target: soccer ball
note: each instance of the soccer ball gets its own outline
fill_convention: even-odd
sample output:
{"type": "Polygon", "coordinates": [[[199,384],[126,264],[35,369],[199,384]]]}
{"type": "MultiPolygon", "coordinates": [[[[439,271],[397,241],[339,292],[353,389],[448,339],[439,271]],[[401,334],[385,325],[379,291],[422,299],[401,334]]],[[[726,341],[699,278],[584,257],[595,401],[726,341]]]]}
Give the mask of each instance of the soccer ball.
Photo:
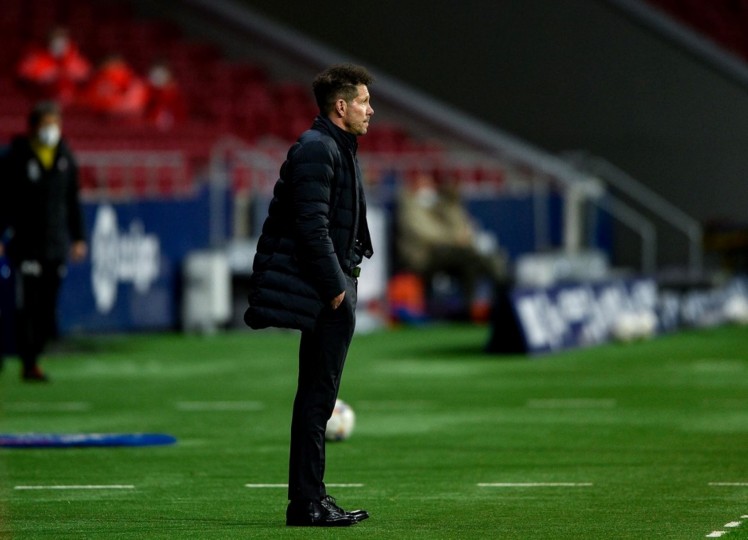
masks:
{"type": "Polygon", "coordinates": [[[332,415],[328,421],[326,426],[325,437],[328,441],[341,441],[349,438],[353,430],[355,423],[355,414],[352,408],[344,401],[337,399],[335,405],[332,415]]]}
{"type": "Polygon", "coordinates": [[[638,315],[638,333],[640,337],[645,339],[653,337],[657,332],[658,324],[658,320],[657,316],[653,310],[648,310],[644,309],[638,315]]]}
{"type": "Polygon", "coordinates": [[[725,318],[728,323],[732,323],[745,325],[748,324],[748,299],[744,296],[733,296],[725,302],[724,311],[725,318]]]}
{"type": "Polygon", "coordinates": [[[611,329],[611,334],[617,341],[624,342],[629,342],[638,338],[638,317],[634,312],[626,311],[619,314],[617,318],[613,322],[611,329]]]}
{"type": "Polygon", "coordinates": [[[621,342],[630,342],[636,340],[650,338],[654,336],[657,330],[658,323],[656,314],[651,310],[641,310],[639,311],[624,311],[616,318],[611,327],[611,333],[614,339],[621,342]]]}

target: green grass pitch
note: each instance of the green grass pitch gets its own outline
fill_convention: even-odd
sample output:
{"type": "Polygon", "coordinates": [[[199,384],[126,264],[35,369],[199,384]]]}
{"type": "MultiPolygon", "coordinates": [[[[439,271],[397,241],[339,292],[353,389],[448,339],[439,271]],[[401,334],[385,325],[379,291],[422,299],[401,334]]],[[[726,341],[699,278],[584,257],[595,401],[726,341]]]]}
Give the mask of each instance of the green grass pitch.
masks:
{"type": "Polygon", "coordinates": [[[534,358],[485,355],[481,350],[489,335],[487,326],[442,326],[390,330],[355,337],[339,395],[357,411],[357,427],[350,441],[328,444],[327,484],[355,484],[328,489],[343,507],[368,509],[372,518],[350,529],[287,529],[284,524],[286,489],[275,487],[253,488],[246,484],[282,484],[286,481],[289,422],[296,377],[297,334],[277,331],[228,333],[215,336],[149,335],[73,339],[44,364],[54,379],[51,385],[20,384],[16,361],[8,361],[0,377],[0,433],[166,432],[179,438],[176,445],[144,448],[0,449],[0,539],[232,539],[237,538],[526,539],[631,539],[748,538],[748,328],[728,327],[686,332],[632,344],[613,344],[534,358]],[[102,486],[106,489],[48,489],[63,486],[102,486]]]}

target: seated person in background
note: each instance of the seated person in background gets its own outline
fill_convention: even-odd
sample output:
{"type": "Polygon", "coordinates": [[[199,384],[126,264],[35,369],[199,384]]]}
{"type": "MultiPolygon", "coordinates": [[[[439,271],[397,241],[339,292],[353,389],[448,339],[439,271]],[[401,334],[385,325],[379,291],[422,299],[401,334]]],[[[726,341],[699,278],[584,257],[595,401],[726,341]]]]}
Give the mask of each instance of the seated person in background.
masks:
{"type": "Polygon", "coordinates": [[[504,285],[508,280],[506,257],[496,244],[495,238],[478,231],[460,199],[457,185],[453,183],[444,183],[438,186],[431,174],[420,173],[410,184],[405,186],[398,195],[397,214],[397,251],[400,262],[405,269],[421,276],[427,286],[436,274],[445,273],[458,278],[468,309],[474,301],[478,279],[482,277],[489,278],[494,285],[504,285]]]}
{"type": "Polygon", "coordinates": [[[107,57],[98,68],[82,92],[79,99],[80,104],[96,112],[122,116],[141,117],[145,109],[148,96],[147,84],[139,77],[120,55],[115,54],[107,57]]]}
{"type": "Polygon", "coordinates": [[[155,125],[162,130],[167,130],[186,119],[186,106],[182,92],[168,64],[164,61],[156,61],[150,66],[147,83],[148,93],[145,115],[146,120],[155,125]]]}
{"type": "Polygon", "coordinates": [[[91,66],[89,62],[79,51],[76,45],[71,41],[68,30],[63,27],[55,27],[49,34],[46,46],[32,48],[21,59],[17,67],[17,75],[21,81],[30,84],[40,97],[57,100],[60,104],[70,104],[74,99],[79,86],[91,75],[91,66]]]}

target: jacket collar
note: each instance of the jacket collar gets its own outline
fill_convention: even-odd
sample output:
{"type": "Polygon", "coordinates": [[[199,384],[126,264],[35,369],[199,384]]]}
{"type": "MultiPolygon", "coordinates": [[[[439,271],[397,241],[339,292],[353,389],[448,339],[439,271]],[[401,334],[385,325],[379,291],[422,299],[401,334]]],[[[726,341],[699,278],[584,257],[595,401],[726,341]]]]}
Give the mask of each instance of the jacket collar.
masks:
{"type": "Polygon", "coordinates": [[[329,135],[343,148],[350,150],[355,156],[358,146],[358,141],[356,136],[343,130],[337,126],[328,118],[319,114],[313,122],[312,129],[320,131],[329,135]]]}

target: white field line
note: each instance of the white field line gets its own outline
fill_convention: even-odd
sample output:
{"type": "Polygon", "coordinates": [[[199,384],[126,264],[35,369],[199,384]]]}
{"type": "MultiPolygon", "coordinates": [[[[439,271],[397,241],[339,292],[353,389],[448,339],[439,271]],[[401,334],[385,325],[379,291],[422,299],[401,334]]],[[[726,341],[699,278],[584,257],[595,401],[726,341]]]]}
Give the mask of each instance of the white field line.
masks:
{"type": "Polygon", "coordinates": [[[711,482],[710,481],[709,486],[723,487],[748,487],[748,482],[711,482]]]}
{"type": "MultiPolygon", "coordinates": [[[[276,488],[287,488],[288,484],[283,483],[273,484],[257,484],[252,483],[248,484],[245,484],[245,487],[253,489],[276,488]]],[[[362,487],[365,485],[361,483],[326,483],[326,487],[341,488],[353,488],[362,487]]]]}
{"type": "MultiPolygon", "coordinates": [[[[707,538],[718,538],[723,536],[731,532],[727,530],[715,530],[705,536],[707,538]]],[[[741,526],[744,523],[741,521],[732,521],[723,525],[722,529],[735,529],[741,526]]],[[[748,519],[748,515],[742,515],[739,519],[748,519]]]]}
{"type": "Polygon", "coordinates": [[[536,483],[478,483],[477,487],[489,487],[508,488],[519,487],[523,488],[527,487],[531,488],[536,487],[590,487],[594,484],[585,482],[583,483],[561,482],[538,482],[536,483]]]}
{"type": "Polygon", "coordinates": [[[182,401],[174,403],[177,410],[191,412],[216,412],[239,411],[258,411],[264,409],[264,403],[257,401],[182,401]]]}
{"type": "Polygon", "coordinates": [[[595,399],[573,398],[571,399],[531,399],[527,401],[526,406],[530,408],[541,409],[611,409],[617,407],[617,401],[614,399],[595,399]]]}
{"type": "Polygon", "coordinates": [[[87,402],[72,402],[26,402],[8,403],[3,408],[8,412],[36,412],[40,413],[53,412],[83,412],[91,409],[91,404],[87,402]]]}
{"type": "Polygon", "coordinates": [[[21,485],[13,487],[16,490],[93,490],[120,490],[135,489],[135,485],[125,484],[116,484],[112,485],[36,485],[21,485]]]}

